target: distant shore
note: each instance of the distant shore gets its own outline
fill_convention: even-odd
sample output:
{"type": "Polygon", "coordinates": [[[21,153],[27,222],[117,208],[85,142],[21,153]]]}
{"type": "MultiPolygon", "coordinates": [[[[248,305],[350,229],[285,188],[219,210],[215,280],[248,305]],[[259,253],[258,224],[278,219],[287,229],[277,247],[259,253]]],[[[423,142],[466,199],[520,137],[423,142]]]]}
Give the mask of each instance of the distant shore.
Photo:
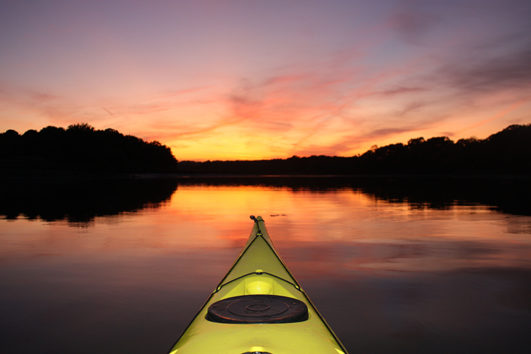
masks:
{"type": "Polygon", "coordinates": [[[85,177],[140,175],[177,176],[181,178],[191,178],[239,176],[386,176],[391,175],[414,176],[470,176],[531,175],[531,125],[512,125],[482,140],[472,138],[453,141],[447,137],[418,138],[410,139],[407,144],[398,143],[374,148],[360,155],[348,157],[317,155],[306,157],[294,156],[284,159],[216,161],[178,161],[168,147],[156,141],[148,142],[133,136],[124,135],[113,129],[97,130],[86,124],[76,124],[67,128],[47,127],[40,131],[30,130],[21,135],[12,129],[0,134],[0,173],[15,176],[40,176],[44,177],[58,175],[85,177]]]}
{"type": "Polygon", "coordinates": [[[69,181],[76,182],[114,180],[146,180],[167,179],[187,181],[195,181],[210,180],[219,182],[228,181],[244,181],[251,182],[255,180],[278,180],[309,181],[313,180],[322,182],[328,180],[332,181],[343,180],[343,181],[372,179],[377,180],[389,179],[406,180],[488,180],[531,180],[531,175],[526,173],[408,173],[369,173],[347,174],[241,174],[219,173],[198,173],[194,174],[178,173],[123,173],[101,172],[84,172],[64,170],[4,170],[0,169],[0,181],[7,182],[41,181],[58,182],[69,181]]]}

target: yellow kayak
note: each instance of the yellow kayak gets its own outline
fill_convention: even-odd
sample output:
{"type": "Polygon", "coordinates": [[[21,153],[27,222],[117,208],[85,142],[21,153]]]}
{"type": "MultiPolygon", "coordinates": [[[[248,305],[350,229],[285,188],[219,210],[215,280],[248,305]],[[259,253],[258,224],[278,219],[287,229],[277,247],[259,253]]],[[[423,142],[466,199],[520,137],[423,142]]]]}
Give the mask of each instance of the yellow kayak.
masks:
{"type": "Polygon", "coordinates": [[[251,216],[255,223],[247,244],[234,264],[218,285],[195,317],[172,348],[169,354],[225,354],[295,354],[324,353],[343,354],[347,352],[344,347],[275,252],[262,218],[251,216]]]}
{"type": "Polygon", "coordinates": [[[236,354],[269,354],[324,353],[345,354],[346,350],[276,253],[267,232],[262,218],[251,216],[255,223],[248,241],[237,260],[207,300],[171,350],[169,354],[199,354],[203,353],[236,354]]]}

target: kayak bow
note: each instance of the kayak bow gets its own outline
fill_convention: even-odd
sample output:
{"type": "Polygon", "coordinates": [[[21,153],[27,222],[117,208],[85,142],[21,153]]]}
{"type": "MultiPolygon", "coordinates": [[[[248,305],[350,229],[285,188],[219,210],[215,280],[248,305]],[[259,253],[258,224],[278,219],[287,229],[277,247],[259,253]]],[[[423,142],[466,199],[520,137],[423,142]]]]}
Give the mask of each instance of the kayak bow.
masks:
{"type": "Polygon", "coordinates": [[[186,329],[171,350],[170,354],[204,353],[237,354],[268,354],[323,353],[343,354],[347,352],[344,347],[275,252],[262,218],[251,216],[255,223],[248,241],[239,257],[186,329]]]}

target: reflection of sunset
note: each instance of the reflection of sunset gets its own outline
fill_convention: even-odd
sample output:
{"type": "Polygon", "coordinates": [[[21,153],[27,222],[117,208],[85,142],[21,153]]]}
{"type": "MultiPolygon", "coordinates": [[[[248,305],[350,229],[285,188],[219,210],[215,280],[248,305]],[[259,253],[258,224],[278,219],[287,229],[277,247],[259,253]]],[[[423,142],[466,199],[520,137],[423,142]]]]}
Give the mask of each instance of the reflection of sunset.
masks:
{"type": "MultiPolygon", "coordinates": [[[[361,271],[394,271],[445,270],[469,267],[524,265],[531,246],[525,234],[515,234],[502,216],[483,206],[455,206],[445,210],[415,208],[405,203],[390,203],[359,192],[346,189],[326,192],[298,191],[294,192],[289,189],[253,186],[180,186],[167,204],[159,209],[146,209],[141,212],[114,217],[98,217],[92,226],[85,229],[74,229],[63,223],[44,224],[44,234],[39,222],[11,222],[7,224],[11,234],[5,236],[0,256],[5,260],[20,257],[51,257],[67,254],[78,257],[104,257],[118,254],[147,257],[163,254],[209,253],[227,249],[235,256],[250,232],[249,214],[262,215],[281,255],[285,255],[294,268],[302,272],[311,268],[314,273],[329,273],[361,271]]],[[[514,222],[529,223],[525,217],[514,217],[514,222]]]]}
{"type": "MultiPolygon", "coordinates": [[[[62,346],[71,346],[59,352],[74,352],[80,341],[94,344],[93,353],[102,341],[115,343],[116,352],[165,352],[237,257],[251,230],[249,214],[262,215],[276,249],[292,273],[348,347],[356,346],[360,337],[372,346],[381,342],[382,333],[389,338],[401,338],[404,328],[412,333],[400,347],[407,347],[412,337],[424,342],[429,332],[439,349],[441,333],[452,333],[452,338],[474,327],[490,338],[502,328],[516,334],[516,341],[527,337],[527,332],[519,335],[518,329],[528,328],[529,278],[531,246],[531,217],[498,213],[484,205],[452,205],[439,209],[416,203],[390,202],[362,192],[345,189],[321,191],[295,190],[286,187],[179,185],[169,201],[158,207],[106,216],[98,216],[83,228],[66,221],[45,222],[40,219],[0,220],[0,277],[4,290],[0,294],[0,308],[9,321],[2,329],[16,339],[27,333],[43,347],[59,332],[62,346]],[[116,328],[129,335],[109,338],[116,328]]],[[[380,352],[395,352],[396,344],[390,344],[380,352]]],[[[503,345],[511,338],[502,337],[503,345]]],[[[476,336],[469,340],[476,346],[476,336]]]]}

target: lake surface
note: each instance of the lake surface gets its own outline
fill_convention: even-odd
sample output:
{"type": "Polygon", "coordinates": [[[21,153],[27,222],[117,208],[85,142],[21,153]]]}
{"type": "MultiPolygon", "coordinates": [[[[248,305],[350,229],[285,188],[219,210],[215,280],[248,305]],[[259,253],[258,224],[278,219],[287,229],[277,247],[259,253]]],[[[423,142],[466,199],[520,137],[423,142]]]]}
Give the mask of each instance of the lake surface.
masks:
{"type": "Polygon", "coordinates": [[[29,182],[3,186],[0,205],[0,353],[166,353],[238,255],[252,229],[250,214],[263,216],[278,253],[351,353],[527,353],[531,351],[531,213],[528,181],[461,181],[372,179],[360,180],[325,178],[216,179],[190,180],[144,178],[98,182],[29,182]]]}

